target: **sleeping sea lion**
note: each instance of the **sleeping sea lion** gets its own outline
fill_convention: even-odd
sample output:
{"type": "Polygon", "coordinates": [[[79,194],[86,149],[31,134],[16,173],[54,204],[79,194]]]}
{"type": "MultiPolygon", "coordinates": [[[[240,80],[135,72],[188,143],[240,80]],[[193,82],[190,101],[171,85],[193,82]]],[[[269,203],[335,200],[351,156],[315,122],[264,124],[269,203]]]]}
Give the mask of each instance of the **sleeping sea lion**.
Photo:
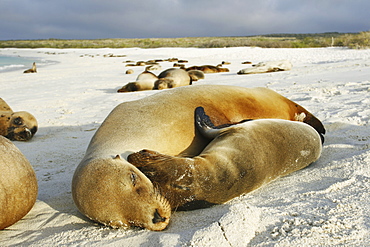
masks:
{"type": "Polygon", "coordinates": [[[316,130],[310,126],[301,122],[278,119],[258,119],[216,129],[201,106],[196,111],[196,121],[201,133],[206,137],[212,140],[199,156],[191,158],[170,156],[147,150],[143,150],[128,156],[128,161],[140,169],[160,190],[161,195],[165,197],[173,209],[197,209],[216,204],[222,204],[242,194],[250,192],[279,177],[284,176],[307,166],[318,159],[321,153],[322,145],[320,136],[316,130]]]}
{"type": "Polygon", "coordinates": [[[26,215],[30,211],[34,204],[35,204],[38,192],[38,187],[35,173],[29,162],[16,146],[10,141],[4,137],[0,136],[0,206],[0,230],[10,226],[18,221],[26,215]]]}
{"type": "Polygon", "coordinates": [[[192,66],[188,68],[186,68],[186,71],[195,70],[199,70],[205,73],[216,73],[225,72],[229,72],[229,69],[227,68],[223,68],[218,66],[208,65],[204,65],[200,66],[192,66]]]}
{"type": "Polygon", "coordinates": [[[114,108],[96,132],[91,140],[84,157],[76,169],[72,183],[72,191],[74,202],[82,214],[97,222],[114,227],[133,226],[139,226],[152,230],[162,230],[168,225],[171,209],[167,201],[158,191],[151,181],[137,168],[126,160],[129,154],[145,149],[155,150],[166,155],[192,157],[200,154],[210,141],[200,134],[194,123],[194,110],[201,105],[211,117],[212,122],[216,125],[235,123],[245,119],[274,118],[302,121],[314,127],[322,135],[326,132],[320,121],[303,107],[275,92],[266,88],[249,88],[221,85],[197,85],[189,87],[181,87],[170,90],[163,91],[139,100],[122,103],[114,108]]]}
{"type": "Polygon", "coordinates": [[[14,112],[10,107],[4,100],[0,98],[0,135],[6,137],[11,140],[24,141],[30,140],[34,135],[37,131],[38,125],[36,118],[31,114],[25,111],[14,112]]]}
{"type": "Polygon", "coordinates": [[[183,86],[191,85],[192,83],[192,79],[188,73],[182,69],[172,68],[171,68],[162,72],[158,75],[158,79],[154,84],[154,88],[152,89],[157,89],[161,90],[162,89],[173,88],[183,86]]]}
{"type": "Polygon", "coordinates": [[[127,84],[121,88],[116,91],[120,93],[123,92],[131,92],[135,91],[152,90],[154,86],[154,82],[159,78],[156,75],[151,72],[147,71],[144,71],[138,75],[135,82],[131,82],[127,84]]]}

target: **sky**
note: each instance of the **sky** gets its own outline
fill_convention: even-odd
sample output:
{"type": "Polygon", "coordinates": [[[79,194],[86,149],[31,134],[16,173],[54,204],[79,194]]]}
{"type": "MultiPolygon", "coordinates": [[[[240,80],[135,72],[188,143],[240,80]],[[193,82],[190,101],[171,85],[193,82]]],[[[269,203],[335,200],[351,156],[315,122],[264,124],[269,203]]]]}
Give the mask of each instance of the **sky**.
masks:
{"type": "Polygon", "coordinates": [[[357,32],[370,30],[370,21],[369,14],[370,0],[154,0],[0,0],[0,40],[27,39],[93,39],[116,38],[164,38],[187,37],[244,36],[279,33],[311,33],[334,32],[357,32]]]}

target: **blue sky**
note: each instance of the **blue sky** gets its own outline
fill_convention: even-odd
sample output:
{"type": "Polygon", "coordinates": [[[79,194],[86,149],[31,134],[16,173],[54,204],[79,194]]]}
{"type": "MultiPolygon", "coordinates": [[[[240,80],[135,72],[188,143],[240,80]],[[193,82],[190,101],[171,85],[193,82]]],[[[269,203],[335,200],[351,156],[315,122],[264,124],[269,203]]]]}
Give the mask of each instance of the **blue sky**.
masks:
{"type": "Polygon", "coordinates": [[[193,37],[214,36],[242,36],[277,33],[308,33],[331,32],[357,32],[370,30],[370,21],[369,17],[370,1],[364,0],[223,0],[83,0],[0,0],[0,40],[17,39],[46,39],[50,38],[69,39],[129,38],[193,37]]]}

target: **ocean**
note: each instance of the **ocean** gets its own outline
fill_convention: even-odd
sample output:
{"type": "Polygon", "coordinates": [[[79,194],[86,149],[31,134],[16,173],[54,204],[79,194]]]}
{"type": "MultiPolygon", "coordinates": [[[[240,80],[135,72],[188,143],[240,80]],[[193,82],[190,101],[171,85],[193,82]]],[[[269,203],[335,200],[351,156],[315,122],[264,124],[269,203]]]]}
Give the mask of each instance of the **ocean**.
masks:
{"type": "Polygon", "coordinates": [[[42,66],[49,65],[55,63],[55,62],[36,58],[32,58],[16,56],[8,56],[0,55],[0,73],[5,72],[17,70],[25,70],[32,67],[32,63],[35,62],[37,67],[42,66]]]}

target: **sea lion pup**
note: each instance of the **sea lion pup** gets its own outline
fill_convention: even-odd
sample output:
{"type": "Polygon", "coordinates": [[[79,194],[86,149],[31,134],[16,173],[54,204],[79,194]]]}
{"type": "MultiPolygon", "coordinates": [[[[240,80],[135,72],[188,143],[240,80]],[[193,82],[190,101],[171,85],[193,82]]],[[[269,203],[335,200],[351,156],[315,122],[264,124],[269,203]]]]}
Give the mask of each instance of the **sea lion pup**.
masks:
{"type": "Polygon", "coordinates": [[[137,77],[135,82],[131,82],[127,84],[121,88],[116,91],[120,93],[123,92],[143,91],[145,90],[152,90],[154,86],[154,82],[159,78],[156,75],[151,72],[147,71],[145,71],[140,74],[137,77]]]}
{"type": "Polygon", "coordinates": [[[14,112],[6,102],[0,97],[0,135],[6,137],[11,140],[22,141],[27,141],[31,139],[36,133],[38,128],[38,124],[36,118],[31,114],[25,111],[14,112]]]}
{"type": "Polygon", "coordinates": [[[170,156],[147,150],[143,150],[128,156],[128,161],[137,167],[154,183],[158,186],[162,194],[169,202],[173,209],[196,209],[224,203],[242,194],[250,192],[279,177],[284,176],[307,166],[318,159],[322,149],[321,138],[317,131],[309,125],[300,122],[277,119],[260,119],[216,129],[200,106],[196,111],[197,126],[202,134],[212,140],[198,157],[189,158],[170,156]]]}
{"type": "Polygon", "coordinates": [[[25,157],[15,145],[4,137],[0,136],[0,193],[0,230],[10,226],[18,221],[26,215],[30,211],[34,204],[35,204],[38,192],[38,187],[35,173],[31,165],[25,157]]]}
{"type": "Polygon", "coordinates": [[[198,70],[191,70],[187,71],[188,73],[192,79],[192,81],[197,81],[201,79],[204,79],[205,77],[204,73],[202,71],[198,70]]]}
{"type": "Polygon", "coordinates": [[[193,70],[199,70],[205,73],[216,73],[225,72],[229,72],[229,69],[211,65],[204,65],[200,66],[193,66],[186,68],[186,71],[193,70]]]}
{"type": "Polygon", "coordinates": [[[192,79],[190,75],[185,71],[183,69],[171,68],[166,70],[165,70],[158,75],[158,79],[154,84],[154,85],[153,89],[157,89],[159,90],[163,89],[172,88],[190,85],[192,84],[192,79]]]}
{"type": "Polygon", "coordinates": [[[217,125],[239,122],[244,119],[269,118],[278,118],[290,120],[301,120],[311,125],[322,134],[326,131],[321,122],[304,108],[279,94],[267,88],[249,88],[221,85],[194,85],[190,87],[181,87],[163,91],[141,99],[122,103],[113,109],[96,132],[91,140],[84,157],[76,169],[72,183],[72,194],[75,203],[80,212],[95,221],[112,227],[139,226],[152,230],[162,230],[167,226],[172,210],[164,197],[159,195],[152,182],[139,170],[126,160],[128,154],[145,149],[155,150],[168,155],[177,155],[189,157],[199,155],[210,141],[198,132],[194,123],[194,110],[201,105],[211,117],[212,122],[217,125]]]}
{"type": "Polygon", "coordinates": [[[32,68],[26,70],[22,73],[37,73],[36,63],[34,61],[32,67],[32,68]]]}

